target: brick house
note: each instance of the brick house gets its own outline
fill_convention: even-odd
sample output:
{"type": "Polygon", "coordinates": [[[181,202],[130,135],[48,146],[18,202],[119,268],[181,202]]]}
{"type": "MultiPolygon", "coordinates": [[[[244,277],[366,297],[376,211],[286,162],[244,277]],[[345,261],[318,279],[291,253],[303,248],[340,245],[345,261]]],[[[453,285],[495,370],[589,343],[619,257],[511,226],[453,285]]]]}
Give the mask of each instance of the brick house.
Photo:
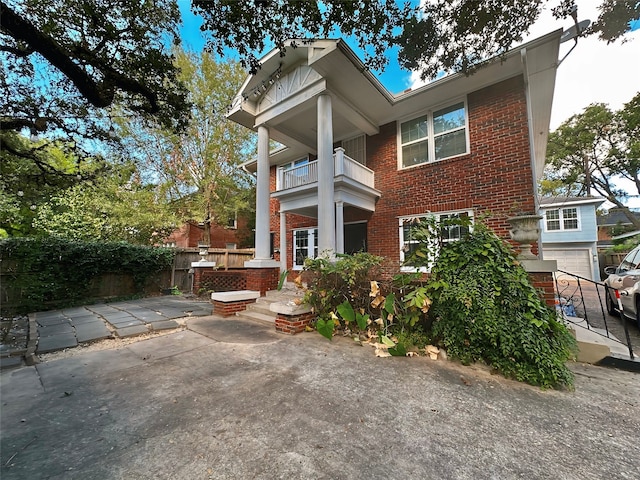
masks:
{"type": "MultiPolygon", "coordinates": [[[[248,77],[232,104],[227,117],[258,132],[258,157],[244,167],[257,173],[256,254],[246,267],[301,270],[303,259],[323,251],[350,252],[361,250],[386,257],[397,270],[402,268],[405,252],[411,249],[412,237],[411,221],[417,217],[486,216],[487,223],[499,236],[508,237],[508,218],[517,210],[537,213],[536,184],[543,171],[561,31],[556,31],[490,60],[472,75],[456,74],[443,77],[423,87],[394,96],[384,88],[343,40],[318,40],[287,49],[285,57],[274,51],[264,57],[257,73],[248,77]],[[270,151],[270,140],[281,144],[270,151]]],[[[449,239],[454,240],[460,235],[459,227],[449,230],[449,239]]]]}
{"type": "MultiPolygon", "coordinates": [[[[214,223],[210,225],[210,247],[228,249],[245,248],[252,245],[248,244],[248,239],[252,233],[250,223],[246,217],[239,216],[230,221],[228,225],[219,225],[214,223]]],[[[201,244],[205,236],[205,228],[204,224],[193,221],[188,221],[165,238],[162,242],[164,246],[183,248],[196,247],[201,244]]]]}

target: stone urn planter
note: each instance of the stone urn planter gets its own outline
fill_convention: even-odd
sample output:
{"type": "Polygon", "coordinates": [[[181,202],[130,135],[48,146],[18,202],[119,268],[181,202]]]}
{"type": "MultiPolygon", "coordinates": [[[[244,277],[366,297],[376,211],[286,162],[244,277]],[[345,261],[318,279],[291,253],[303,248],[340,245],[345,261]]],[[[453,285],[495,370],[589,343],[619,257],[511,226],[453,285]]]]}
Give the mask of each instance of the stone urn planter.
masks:
{"type": "Polygon", "coordinates": [[[509,232],[512,239],[516,242],[520,244],[521,250],[520,254],[516,257],[519,259],[538,259],[531,251],[532,243],[537,241],[539,239],[540,227],[540,222],[542,216],[535,214],[527,214],[506,218],[511,227],[509,232]]]}

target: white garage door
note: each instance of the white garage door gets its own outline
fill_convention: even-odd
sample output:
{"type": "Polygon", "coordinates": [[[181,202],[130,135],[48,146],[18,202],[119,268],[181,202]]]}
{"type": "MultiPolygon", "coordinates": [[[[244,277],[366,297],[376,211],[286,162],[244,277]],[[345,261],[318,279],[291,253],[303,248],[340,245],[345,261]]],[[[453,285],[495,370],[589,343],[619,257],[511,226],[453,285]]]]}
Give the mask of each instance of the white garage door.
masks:
{"type": "Polygon", "coordinates": [[[543,255],[545,260],[556,260],[558,265],[558,269],[589,279],[592,279],[592,271],[590,259],[590,251],[586,249],[543,249],[543,255]]]}

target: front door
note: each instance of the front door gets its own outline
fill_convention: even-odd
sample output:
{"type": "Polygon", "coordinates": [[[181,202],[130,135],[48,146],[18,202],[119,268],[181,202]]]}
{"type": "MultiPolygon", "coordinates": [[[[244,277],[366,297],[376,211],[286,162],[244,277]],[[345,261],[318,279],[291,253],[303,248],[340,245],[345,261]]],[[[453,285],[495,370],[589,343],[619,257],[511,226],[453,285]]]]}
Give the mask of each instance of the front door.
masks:
{"type": "Polygon", "coordinates": [[[367,222],[362,222],[360,223],[344,224],[344,254],[353,254],[359,252],[367,252],[367,222]]]}

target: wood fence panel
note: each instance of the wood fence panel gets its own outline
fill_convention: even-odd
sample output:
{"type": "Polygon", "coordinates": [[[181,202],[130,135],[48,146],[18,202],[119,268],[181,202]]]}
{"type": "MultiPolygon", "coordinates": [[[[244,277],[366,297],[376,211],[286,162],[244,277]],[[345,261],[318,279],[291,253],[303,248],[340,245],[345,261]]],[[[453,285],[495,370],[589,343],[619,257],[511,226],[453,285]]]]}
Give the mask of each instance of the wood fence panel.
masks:
{"type": "MultiPolygon", "coordinates": [[[[171,286],[177,286],[180,291],[185,292],[191,292],[193,279],[192,273],[190,273],[192,262],[197,262],[202,259],[197,248],[177,249],[173,268],[171,286]]],[[[217,268],[227,270],[230,268],[240,268],[244,267],[244,262],[253,258],[254,254],[254,249],[226,249],[210,248],[208,254],[204,257],[206,261],[211,261],[215,262],[217,268]]]]}

